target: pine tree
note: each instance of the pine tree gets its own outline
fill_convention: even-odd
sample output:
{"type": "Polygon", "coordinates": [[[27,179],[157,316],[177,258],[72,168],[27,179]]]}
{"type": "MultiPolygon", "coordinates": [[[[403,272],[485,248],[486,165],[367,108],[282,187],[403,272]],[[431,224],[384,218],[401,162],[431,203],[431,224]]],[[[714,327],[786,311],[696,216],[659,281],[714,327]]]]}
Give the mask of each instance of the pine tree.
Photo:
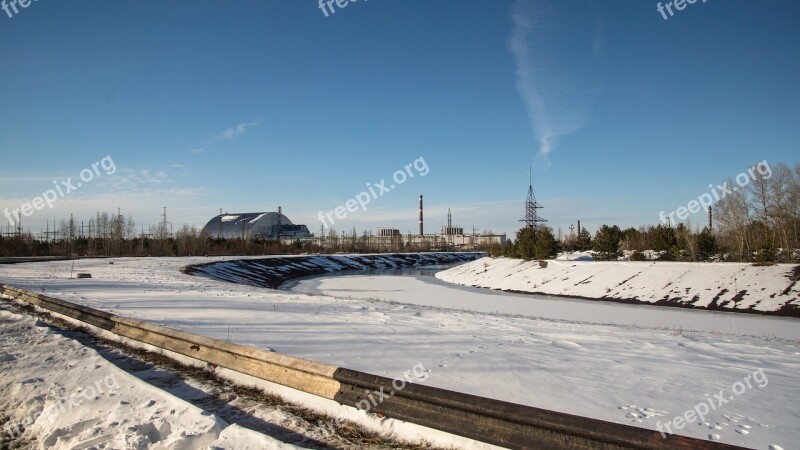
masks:
{"type": "Polygon", "coordinates": [[[707,261],[717,253],[718,249],[716,238],[712,231],[706,226],[697,237],[697,259],[703,261],[707,261]]]}
{"type": "Polygon", "coordinates": [[[554,258],[558,251],[558,243],[549,227],[540,227],[535,231],[534,253],[535,257],[541,260],[554,258]]]}
{"type": "Polygon", "coordinates": [[[766,238],[762,245],[758,246],[758,252],[756,256],[756,261],[759,263],[771,263],[775,262],[777,255],[777,250],[772,240],[766,238]]]}
{"type": "Polygon", "coordinates": [[[677,246],[677,239],[675,229],[669,226],[658,225],[655,229],[652,230],[652,244],[653,250],[661,252],[668,252],[677,246]]]}
{"type": "Polygon", "coordinates": [[[605,225],[603,225],[597,232],[594,239],[594,249],[598,254],[599,259],[604,260],[616,260],[619,255],[619,250],[622,233],[616,225],[612,227],[605,225]]]}
{"type": "Polygon", "coordinates": [[[535,238],[534,229],[529,227],[525,227],[518,230],[516,237],[515,250],[515,257],[526,260],[532,260],[535,256],[535,238]]]}
{"type": "Polygon", "coordinates": [[[592,249],[592,240],[590,232],[586,228],[582,228],[580,232],[577,237],[575,246],[578,251],[586,251],[592,249]]]}

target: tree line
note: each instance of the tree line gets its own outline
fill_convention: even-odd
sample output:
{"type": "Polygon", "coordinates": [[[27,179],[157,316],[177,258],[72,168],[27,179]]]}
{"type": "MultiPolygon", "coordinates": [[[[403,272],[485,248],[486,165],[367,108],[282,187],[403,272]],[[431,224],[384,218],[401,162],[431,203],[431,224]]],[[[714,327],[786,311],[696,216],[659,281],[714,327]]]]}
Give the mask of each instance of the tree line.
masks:
{"type": "MultiPolygon", "coordinates": [[[[194,226],[184,225],[173,233],[166,224],[160,223],[150,228],[148,233],[137,230],[134,218],[115,214],[103,213],[91,219],[86,227],[78,226],[75,220],[62,220],[53,239],[36,239],[30,234],[7,236],[0,235],[0,257],[65,256],[111,257],[134,256],[195,256],[218,255],[283,255],[307,253],[317,254],[346,253],[371,253],[449,251],[458,250],[444,238],[409,243],[403,236],[382,239],[364,232],[359,235],[354,228],[351,233],[338,234],[335,229],[331,229],[323,236],[311,239],[293,240],[225,238],[215,238],[194,226]]],[[[463,250],[474,251],[488,251],[488,245],[477,245],[463,250]]]]}
{"type": "MultiPolygon", "coordinates": [[[[714,205],[715,224],[711,230],[708,226],[692,228],[691,223],[663,224],[623,229],[616,225],[603,225],[593,234],[583,227],[578,234],[571,234],[561,239],[556,238],[552,229],[544,226],[522,228],[517,232],[514,240],[509,240],[505,246],[493,246],[490,251],[492,255],[541,260],[553,258],[561,251],[592,251],[596,260],[615,260],[625,255],[632,260],[703,261],[762,262],[800,263],[800,163],[792,167],[779,162],[768,172],[753,173],[752,180],[744,187],[729,191],[714,205]]],[[[733,179],[728,179],[727,186],[735,186],[733,179]]]]}

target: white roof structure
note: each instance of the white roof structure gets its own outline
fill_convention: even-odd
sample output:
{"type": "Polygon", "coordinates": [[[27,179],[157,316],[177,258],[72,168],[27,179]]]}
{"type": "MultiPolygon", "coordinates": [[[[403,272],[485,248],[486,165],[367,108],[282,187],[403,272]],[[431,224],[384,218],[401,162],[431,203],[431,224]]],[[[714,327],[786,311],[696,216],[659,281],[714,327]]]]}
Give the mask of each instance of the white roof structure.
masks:
{"type": "Polygon", "coordinates": [[[237,239],[235,238],[252,239],[301,238],[313,237],[305,225],[296,225],[286,216],[278,212],[257,212],[255,213],[227,213],[213,217],[205,226],[203,231],[213,238],[237,239]]]}

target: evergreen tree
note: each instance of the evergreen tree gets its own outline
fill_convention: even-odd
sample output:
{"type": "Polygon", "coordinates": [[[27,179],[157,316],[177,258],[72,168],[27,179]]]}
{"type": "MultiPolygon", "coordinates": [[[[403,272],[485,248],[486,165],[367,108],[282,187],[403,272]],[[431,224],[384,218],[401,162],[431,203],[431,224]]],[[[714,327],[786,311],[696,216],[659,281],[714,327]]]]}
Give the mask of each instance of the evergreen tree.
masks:
{"type": "Polygon", "coordinates": [[[756,256],[756,261],[760,263],[770,263],[775,262],[777,255],[777,250],[772,240],[768,238],[758,247],[758,252],[756,256]]]}
{"type": "Polygon", "coordinates": [[[535,231],[534,253],[535,257],[541,260],[554,258],[557,254],[558,250],[558,242],[549,227],[540,227],[535,231]]]}
{"type": "Polygon", "coordinates": [[[503,256],[511,258],[515,258],[516,256],[516,243],[511,240],[509,240],[503,248],[502,250],[503,254],[503,256]]]}
{"type": "Polygon", "coordinates": [[[638,250],[637,250],[632,253],[632,254],[630,258],[631,261],[646,261],[647,259],[644,253],[638,250]]]}
{"type": "Polygon", "coordinates": [[[532,260],[535,256],[535,236],[534,229],[529,227],[523,227],[516,233],[515,254],[516,257],[526,260],[532,260]]]}
{"type": "Polygon", "coordinates": [[[602,260],[616,260],[619,255],[619,250],[622,234],[620,230],[616,225],[612,227],[604,225],[596,232],[593,248],[598,254],[598,258],[602,260]]]}
{"type": "Polygon", "coordinates": [[[586,228],[582,228],[580,232],[577,237],[575,246],[576,250],[581,251],[586,251],[592,249],[592,240],[590,232],[586,228]]]}
{"type": "Polygon", "coordinates": [[[630,227],[622,232],[623,245],[625,250],[645,250],[640,246],[641,235],[639,231],[632,227],[630,227]]]}
{"type": "Polygon", "coordinates": [[[555,257],[558,251],[558,242],[549,227],[539,227],[535,229],[530,227],[526,227],[519,229],[516,235],[515,251],[513,256],[526,260],[539,259],[547,259],[555,257]]]}
{"type": "Polygon", "coordinates": [[[661,252],[664,251],[669,252],[672,248],[677,246],[677,239],[675,231],[672,227],[668,226],[659,225],[654,229],[652,231],[652,244],[653,250],[661,252]]]}
{"type": "Polygon", "coordinates": [[[670,250],[673,255],[674,260],[680,260],[684,259],[683,256],[685,251],[689,250],[689,241],[691,234],[690,232],[683,223],[679,223],[675,230],[676,238],[676,243],[675,247],[670,250]]]}
{"type": "Polygon", "coordinates": [[[713,255],[717,253],[718,249],[716,238],[712,231],[706,226],[697,237],[697,259],[703,261],[708,261],[713,255]]]}

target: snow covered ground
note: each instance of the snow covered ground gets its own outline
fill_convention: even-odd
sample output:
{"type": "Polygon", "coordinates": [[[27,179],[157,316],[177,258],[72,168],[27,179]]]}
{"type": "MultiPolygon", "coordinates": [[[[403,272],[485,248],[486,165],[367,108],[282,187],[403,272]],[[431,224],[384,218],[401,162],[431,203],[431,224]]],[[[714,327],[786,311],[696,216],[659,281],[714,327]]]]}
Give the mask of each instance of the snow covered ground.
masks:
{"type": "Polygon", "coordinates": [[[599,299],[612,299],[719,310],[751,311],[800,317],[800,266],[785,264],[763,266],[741,263],[626,262],[548,261],[546,267],[541,267],[539,262],[508,258],[484,258],[439,273],[437,277],[445,281],[458,284],[504,290],[599,299]]]}
{"type": "Polygon", "coordinates": [[[230,425],[223,420],[122,370],[76,340],[58,334],[30,316],[13,313],[0,303],[0,383],[3,391],[0,402],[5,421],[0,428],[0,443],[14,443],[14,448],[25,448],[26,444],[34,448],[88,449],[93,448],[126,449],[154,448],[169,449],[294,449],[299,447],[282,443],[272,438],[236,425],[230,425]]]}
{"type": "Polygon", "coordinates": [[[800,348],[797,319],[650,307],[472,291],[413,276],[324,277],[310,288],[319,294],[268,290],[179,273],[183,265],[208,261],[204,258],[127,259],[75,261],[75,271],[92,273],[93,279],[69,280],[71,262],[37,263],[0,267],[0,281],[111,312],[193,332],[349,368],[394,377],[421,363],[429,372],[419,383],[570,413],[654,429],[670,422],[672,432],[756,448],[797,448],[800,437],[800,348]],[[692,411],[709,412],[685,425],[675,418],[692,411]],[[702,407],[712,398],[714,409],[702,407]]]}

